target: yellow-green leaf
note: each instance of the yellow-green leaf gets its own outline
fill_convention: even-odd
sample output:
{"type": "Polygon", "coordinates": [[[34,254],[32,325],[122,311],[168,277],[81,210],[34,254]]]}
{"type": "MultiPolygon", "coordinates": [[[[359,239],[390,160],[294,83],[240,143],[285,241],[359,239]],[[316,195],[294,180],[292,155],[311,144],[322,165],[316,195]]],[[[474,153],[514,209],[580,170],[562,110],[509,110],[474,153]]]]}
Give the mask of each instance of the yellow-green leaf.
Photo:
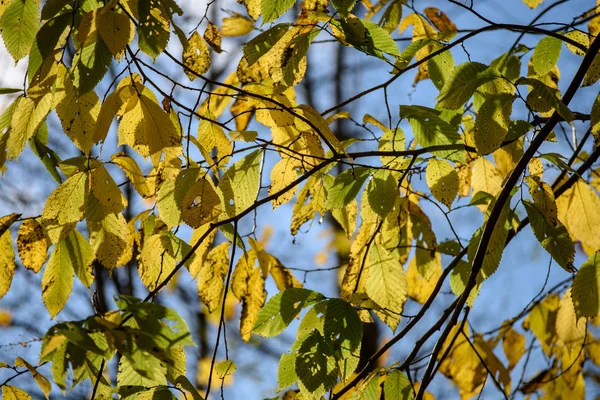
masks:
{"type": "Polygon", "coordinates": [[[166,279],[173,270],[179,260],[190,251],[190,246],[168,231],[146,237],[140,256],[140,262],[138,266],[138,270],[142,281],[149,290],[153,290],[166,279]]]}
{"type": "Polygon", "coordinates": [[[6,48],[15,61],[17,61],[29,54],[40,23],[40,17],[39,2],[35,0],[14,0],[2,14],[0,21],[0,31],[2,31],[2,37],[6,48]]]}
{"type": "Polygon", "coordinates": [[[260,168],[262,151],[255,151],[249,154],[237,162],[227,170],[225,174],[219,183],[218,188],[222,194],[225,208],[225,215],[230,218],[237,215],[249,208],[257,200],[260,184],[260,168]]]}
{"type": "Polygon", "coordinates": [[[594,252],[586,262],[582,264],[574,280],[572,290],[572,298],[575,312],[578,317],[594,317],[600,314],[600,252],[594,252]]]}
{"type": "Polygon", "coordinates": [[[37,104],[30,98],[21,97],[18,102],[16,108],[12,117],[11,128],[7,143],[7,148],[10,154],[11,159],[17,157],[24,149],[26,141],[34,135],[52,108],[52,93],[42,97],[37,104]]]}
{"type": "Polygon", "coordinates": [[[208,71],[211,63],[210,53],[206,41],[201,37],[197,31],[195,31],[188,40],[188,45],[187,49],[183,51],[182,58],[184,65],[194,72],[192,72],[186,69],[185,72],[189,79],[193,80],[197,78],[197,75],[201,75],[208,71]]]}
{"type": "Polygon", "coordinates": [[[100,36],[111,52],[113,56],[118,56],[134,38],[134,24],[128,16],[120,11],[120,6],[112,5],[101,8],[103,9],[97,15],[97,25],[100,36]]]}
{"type": "Polygon", "coordinates": [[[117,213],[121,212],[127,205],[127,201],[126,199],[113,179],[104,166],[105,165],[100,165],[100,166],[92,170],[90,174],[91,192],[98,200],[103,209],[105,215],[117,213]]]}
{"type": "Polygon", "coordinates": [[[539,41],[535,48],[532,58],[534,69],[537,76],[543,76],[552,71],[559,58],[562,46],[562,40],[556,38],[551,36],[546,36],[539,41]]]}
{"type": "Polygon", "coordinates": [[[101,107],[98,96],[94,91],[90,91],[79,96],[77,90],[73,85],[72,78],[66,68],[60,64],[55,90],[56,94],[55,100],[56,104],[56,111],[58,115],[65,133],[77,147],[88,155],[94,143],[94,134],[96,122],[101,107]]]}
{"type": "Polygon", "coordinates": [[[58,313],[62,310],[72,292],[74,273],[76,264],[78,270],[86,271],[85,263],[91,263],[91,253],[79,253],[77,246],[79,243],[73,232],[71,235],[63,239],[56,244],[51,254],[45,269],[42,279],[42,298],[46,307],[52,318],[55,318],[58,313]],[[70,240],[71,236],[74,240],[70,240]]]}
{"type": "Polygon", "coordinates": [[[70,177],[51,193],[46,202],[42,215],[43,220],[55,221],[60,225],[78,222],[83,218],[85,208],[85,204],[89,193],[89,175],[84,172],[77,172],[70,177]]]}
{"type": "Polygon", "coordinates": [[[464,105],[474,93],[478,87],[495,79],[500,78],[500,73],[484,64],[473,62],[468,62],[459,65],[455,68],[452,74],[448,79],[441,91],[438,97],[438,104],[442,107],[450,109],[457,109],[464,105]]]}
{"type": "Polygon", "coordinates": [[[107,215],[99,221],[87,220],[91,246],[98,261],[105,267],[109,269],[123,265],[128,262],[131,257],[133,242],[130,232],[124,217],[121,213],[112,214],[107,215]]]}
{"type": "Polygon", "coordinates": [[[400,262],[389,253],[380,244],[374,243],[369,251],[368,262],[366,266],[368,275],[365,287],[367,295],[376,303],[392,315],[386,322],[394,331],[400,319],[400,315],[407,295],[407,283],[404,271],[400,262]]]}
{"type": "Polygon", "coordinates": [[[459,179],[458,174],[452,164],[445,160],[431,159],[427,165],[426,174],[426,181],[431,190],[434,197],[445,205],[450,208],[458,193],[459,183],[459,179]]]}
{"type": "Polygon", "coordinates": [[[218,377],[224,380],[225,376],[233,374],[236,370],[237,366],[234,362],[230,360],[225,360],[227,361],[222,361],[215,364],[215,372],[218,377]]]}
{"type": "Polygon", "coordinates": [[[478,111],[475,125],[474,138],[478,153],[483,155],[491,153],[500,147],[508,132],[512,110],[512,105],[515,98],[512,94],[504,93],[494,95],[488,95],[478,111]]]}
{"type": "Polygon", "coordinates": [[[120,167],[130,181],[135,190],[144,198],[149,198],[154,194],[151,189],[146,180],[146,178],[135,160],[129,156],[123,153],[117,153],[111,157],[111,161],[120,167]]]}

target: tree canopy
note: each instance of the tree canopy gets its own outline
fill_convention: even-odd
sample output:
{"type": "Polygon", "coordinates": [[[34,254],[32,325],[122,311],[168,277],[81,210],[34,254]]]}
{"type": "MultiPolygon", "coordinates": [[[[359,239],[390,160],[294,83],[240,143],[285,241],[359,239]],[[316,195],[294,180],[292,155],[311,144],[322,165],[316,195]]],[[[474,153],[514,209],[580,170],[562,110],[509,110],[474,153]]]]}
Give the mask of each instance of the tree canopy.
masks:
{"type": "MultiPolygon", "coordinates": [[[[181,0],[0,0],[0,34],[8,55],[20,66],[21,79],[0,89],[0,162],[2,199],[43,182],[37,196],[20,196],[0,208],[0,329],[5,330],[0,349],[20,343],[19,356],[0,360],[3,399],[27,399],[58,394],[96,399],[199,399],[225,397],[227,386],[246,385],[240,364],[252,354],[274,353],[277,368],[263,378],[275,399],[434,399],[437,387],[463,398],[587,398],[600,383],[600,162],[600,55],[600,6],[531,0],[513,3],[534,16],[530,23],[496,22],[498,16],[481,13],[476,2],[414,2],[403,0],[225,0],[197,3],[181,0]],[[472,315],[504,300],[501,293],[521,302],[519,313],[505,318],[489,313],[484,332],[472,315]],[[514,286],[499,284],[493,277],[518,269],[527,273],[527,284],[540,292],[526,299],[514,286]],[[526,246],[530,258],[511,268],[503,258],[516,245],[526,246]],[[49,328],[32,340],[18,338],[23,329],[40,328],[49,320],[49,328]],[[357,74],[349,85],[343,54],[352,58],[357,74]],[[470,44],[481,37],[495,38],[495,48],[470,44]],[[472,26],[456,26],[454,14],[467,15],[472,26]],[[337,52],[337,67],[326,66],[327,52],[337,52]],[[320,69],[334,72],[327,77],[314,78],[320,69]],[[283,349],[273,337],[287,337],[283,349]]],[[[263,394],[245,390],[254,399],[263,394]]]]}

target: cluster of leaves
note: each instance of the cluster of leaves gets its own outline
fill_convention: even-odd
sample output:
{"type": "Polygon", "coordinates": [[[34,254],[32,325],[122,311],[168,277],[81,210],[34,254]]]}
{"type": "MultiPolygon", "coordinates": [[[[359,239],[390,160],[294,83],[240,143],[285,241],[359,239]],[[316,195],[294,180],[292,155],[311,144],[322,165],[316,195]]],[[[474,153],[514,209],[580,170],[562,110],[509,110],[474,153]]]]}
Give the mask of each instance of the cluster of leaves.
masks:
{"type": "MultiPolygon", "coordinates": [[[[431,396],[425,389],[438,370],[455,383],[464,399],[478,394],[490,379],[505,397],[513,391],[585,396],[584,360],[600,364],[600,351],[587,320],[599,315],[600,201],[594,164],[600,154],[596,146],[586,155],[578,145],[569,159],[544,150],[558,124],[591,121],[581,146],[590,138],[600,141],[600,99],[583,116],[568,109],[577,89],[595,84],[600,77],[600,18],[590,13],[588,33],[572,27],[560,33],[539,28],[491,25],[457,38],[458,29],[442,11],[428,7],[422,14],[400,0],[363,2],[367,9],[362,17],[354,16],[355,0],[306,1],[297,7],[296,21],[275,23],[296,4],[296,0],[243,0],[247,16],[235,13],[218,24],[208,20],[202,37],[196,28],[188,38],[175,21],[184,12],[174,0],[47,0],[0,1],[0,27],[5,47],[16,62],[28,55],[27,76],[23,89],[2,89],[2,94],[19,93],[0,117],[0,170],[9,169],[28,145],[57,183],[39,217],[12,213],[0,219],[0,298],[9,292],[16,267],[15,246],[23,267],[41,275],[41,297],[52,319],[58,315],[70,297],[75,277],[88,289],[95,283],[94,266],[110,270],[134,264],[149,295],[143,300],[120,295],[119,310],[53,326],[44,336],[39,363],[51,362],[53,382],[65,392],[67,371],[73,371],[72,387],[89,378],[96,398],[174,398],[176,390],[203,398],[186,376],[184,347],[194,345],[185,322],[174,311],[151,302],[183,267],[197,281],[199,297],[209,312],[223,310],[229,290],[241,302],[240,335],[247,342],[253,333],[270,338],[282,332],[306,307],[292,348],[279,360],[278,391],[296,384],[302,399],[339,398],[350,391],[355,398],[419,398],[431,396]],[[295,88],[306,75],[308,49],[323,35],[389,66],[392,76],[378,88],[386,88],[406,72],[416,68],[415,82],[430,80],[439,93],[434,107],[397,104],[398,113],[385,123],[370,114],[362,114],[362,127],[373,126],[375,140],[340,140],[330,126],[338,119],[356,119],[341,108],[353,99],[322,113],[296,99],[295,88]],[[269,202],[274,209],[290,202],[293,209],[290,227],[292,235],[319,216],[331,215],[345,231],[349,262],[341,267],[340,298],[328,298],[303,286],[254,233],[240,235],[239,222],[269,202]],[[486,279],[497,271],[506,245],[528,225],[541,245],[574,282],[548,292],[514,319],[502,322],[494,336],[469,331],[466,314],[458,321],[465,304],[472,306],[486,279]],[[544,35],[533,50],[519,44],[487,65],[473,60],[456,65],[451,49],[476,34],[493,29],[511,29],[544,35]],[[449,276],[449,286],[456,298],[403,362],[384,367],[375,365],[385,351],[404,337],[430,308],[449,276]],[[445,216],[459,207],[478,207],[485,221],[464,244],[459,237],[439,241],[422,202],[434,203],[445,216]],[[221,83],[207,78],[212,56],[222,51],[222,37],[251,35],[258,19],[266,29],[245,42],[240,63],[221,83]],[[552,363],[540,377],[512,386],[511,373],[527,351],[525,336],[513,327],[524,316],[523,331],[531,331],[552,363]],[[398,333],[358,372],[363,324],[376,318],[398,333]],[[65,135],[81,155],[67,158],[51,147],[50,112],[55,111],[65,135]],[[582,60],[564,95],[558,88],[562,44],[582,60]],[[409,373],[422,346],[442,327],[428,366],[417,382],[409,373]],[[124,210],[131,207],[115,180],[122,175],[149,208],[126,218],[124,210]],[[149,62],[160,58],[172,62],[191,80],[204,81],[202,89],[179,83],[149,62]],[[123,68],[101,97],[96,92],[112,64],[123,68]],[[129,151],[111,154],[101,146],[111,138],[113,121],[117,120],[116,142],[129,151]],[[104,376],[104,365],[118,354],[119,360],[116,386],[104,376]],[[416,317],[402,325],[402,313],[407,300],[422,304],[416,317]],[[394,38],[412,27],[411,43],[401,51],[394,38]],[[181,57],[166,50],[173,31],[182,46],[181,57]],[[574,265],[577,241],[590,259],[578,267],[574,265]],[[267,302],[265,283],[271,277],[280,291],[267,302]],[[191,107],[174,89],[191,91],[198,100],[191,107]],[[424,171],[427,185],[422,191],[411,177],[424,171]],[[177,233],[182,224],[194,229],[189,241],[177,233]],[[501,341],[507,366],[494,350],[501,341]],[[19,226],[14,246],[11,229],[19,226]],[[454,260],[442,269],[442,257],[454,260]],[[186,133],[181,119],[190,120],[186,133]],[[248,129],[257,122],[261,132],[248,129]],[[591,169],[595,180],[584,179],[591,169]],[[190,134],[193,120],[198,134],[190,134]]],[[[31,364],[19,357],[12,366],[27,368],[47,397],[52,384],[31,364]]],[[[222,379],[236,367],[228,360],[211,366],[222,379]]],[[[4,384],[5,398],[30,398],[23,390],[4,384]]]]}

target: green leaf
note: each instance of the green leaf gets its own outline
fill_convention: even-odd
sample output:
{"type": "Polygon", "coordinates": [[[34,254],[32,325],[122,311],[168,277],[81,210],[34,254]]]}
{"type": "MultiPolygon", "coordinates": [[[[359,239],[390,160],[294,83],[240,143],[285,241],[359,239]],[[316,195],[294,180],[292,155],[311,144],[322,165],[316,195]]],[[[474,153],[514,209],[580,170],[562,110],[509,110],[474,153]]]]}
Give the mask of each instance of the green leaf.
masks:
{"type": "Polygon", "coordinates": [[[566,106],[558,96],[560,94],[558,90],[548,86],[539,80],[531,78],[520,78],[514,83],[517,85],[528,85],[533,88],[527,97],[527,104],[533,111],[542,112],[546,112],[554,109],[566,121],[572,121],[574,118],[572,111],[566,106]]]}
{"type": "MultiPolygon", "coordinates": [[[[439,111],[434,110],[419,106],[406,106],[400,105],[400,117],[408,119],[417,143],[423,147],[456,144],[461,144],[462,140],[456,129],[451,125],[439,117],[439,111]]],[[[464,150],[438,150],[431,152],[436,156],[454,161],[463,161],[465,156],[464,150]]]]}
{"type": "Polygon", "coordinates": [[[170,30],[169,25],[170,15],[165,15],[165,12],[157,0],[138,1],[139,23],[137,27],[137,31],[139,39],[138,44],[140,49],[154,59],[166,49],[170,36],[170,30]]]}
{"type": "Polygon", "coordinates": [[[279,361],[278,368],[278,392],[294,384],[298,379],[295,368],[297,354],[298,353],[294,352],[290,354],[288,353],[283,353],[279,361]]]}
{"type": "Polygon", "coordinates": [[[290,24],[286,23],[280,23],[261,33],[245,44],[243,46],[243,51],[248,63],[248,67],[252,66],[255,63],[275,45],[289,29],[290,24]]]}
{"type": "Polygon", "coordinates": [[[499,73],[494,69],[484,64],[473,62],[469,62],[458,65],[446,82],[437,98],[439,106],[450,109],[457,109],[464,105],[472,96],[477,89],[482,85],[493,80],[501,77],[499,73]]]}
{"type": "Polygon", "coordinates": [[[373,176],[367,185],[366,191],[369,204],[375,213],[376,213],[383,218],[392,210],[399,193],[398,185],[391,172],[387,170],[378,170],[373,176]]]}
{"type": "Polygon", "coordinates": [[[355,6],[356,0],[332,0],[332,4],[334,8],[342,17],[346,18],[355,6]]]}
{"type": "Polygon", "coordinates": [[[263,25],[269,22],[273,22],[274,21],[287,11],[295,4],[296,0],[262,0],[261,6],[263,19],[263,25]]]}
{"type": "Polygon", "coordinates": [[[257,318],[253,331],[255,333],[265,337],[272,337],[281,333],[293,320],[298,315],[302,309],[311,305],[315,302],[325,299],[321,294],[307,289],[299,288],[292,288],[281,292],[272,297],[260,311],[257,318]]]}
{"type": "Polygon", "coordinates": [[[218,377],[222,379],[223,379],[227,376],[233,374],[236,370],[237,366],[236,365],[233,361],[229,360],[224,360],[226,361],[222,361],[215,364],[215,372],[218,377]]]}
{"type": "Polygon", "coordinates": [[[575,252],[575,245],[566,228],[560,221],[557,221],[556,226],[552,226],[540,211],[536,208],[534,204],[524,199],[523,202],[534,234],[542,246],[552,257],[556,262],[568,272],[572,272],[575,252]]]}
{"type": "Polygon", "coordinates": [[[384,390],[385,398],[403,400],[412,400],[414,397],[413,389],[410,382],[404,373],[398,370],[394,370],[387,375],[384,384],[384,390]]]}
{"type": "Polygon", "coordinates": [[[21,88],[0,88],[0,95],[7,94],[22,92],[24,90],[21,88]]]}
{"type": "Polygon", "coordinates": [[[386,9],[383,13],[378,25],[391,34],[398,27],[402,18],[402,6],[405,2],[405,0],[393,0],[386,9]]]}
{"type": "Polygon", "coordinates": [[[406,298],[408,288],[405,273],[399,260],[394,257],[381,245],[374,243],[369,252],[367,268],[368,270],[368,278],[366,282],[366,293],[377,305],[393,314],[395,318],[391,325],[393,331],[400,319],[400,315],[406,298]]]}
{"type": "Polygon", "coordinates": [[[301,392],[308,392],[312,396],[318,398],[336,384],[338,372],[335,360],[333,349],[328,341],[324,339],[318,331],[313,331],[307,336],[299,347],[297,356],[295,362],[295,367],[301,392]]]}
{"type": "Polygon", "coordinates": [[[533,65],[536,75],[540,77],[550,73],[559,59],[562,46],[562,40],[556,38],[551,36],[546,36],[540,40],[536,46],[532,57],[533,65]]]}
{"type": "Polygon", "coordinates": [[[575,310],[578,317],[594,317],[600,314],[600,252],[596,252],[581,266],[573,282],[572,297],[575,310]]]}
{"type": "Polygon", "coordinates": [[[233,217],[243,212],[254,204],[258,196],[260,185],[260,171],[262,151],[258,150],[249,154],[237,162],[228,169],[219,183],[218,188],[223,196],[225,212],[221,216],[233,217]]]}
{"type": "MultiPolygon", "coordinates": [[[[450,80],[455,67],[455,63],[451,51],[443,51],[443,52],[432,58],[428,62],[428,69],[429,75],[436,88],[441,91],[446,84],[450,80]]],[[[436,46],[436,50],[442,46],[436,46]]]]}
{"type": "Polygon", "coordinates": [[[366,167],[357,166],[342,172],[336,177],[332,186],[328,191],[326,207],[329,209],[338,209],[343,207],[356,197],[370,173],[370,169],[366,167]]]}
{"type": "Polygon", "coordinates": [[[335,20],[330,22],[344,32],[346,41],[351,45],[359,50],[382,59],[386,59],[382,53],[386,53],[395,56],[400,56],[400,52],[396,43],[387,31],[371,21],[362,20],[355,17],[351,17],[345,20],[335,20]]]}
{"type": "Polygon", "coordinates": [[[478,153],[482,155],[491,153],[500,147],[504,139],[507,135],[511,121],[512,106],[516,97],[512,94],[503,93],[494,95],[488,95],[483,103],[477,112],[477,117],[475,123],[475,127],[474,138],[478,153]]]}
{"type": "Polygon", "coordinates": [[[4,12],[0,19],[0,31],[2,31],[2,36],[6,49],[16,62],[17,61],[29,54],[34,39],[39,28],[40,20],[39,2],[35,0],[13,0],[12,2],[4,12]]]}

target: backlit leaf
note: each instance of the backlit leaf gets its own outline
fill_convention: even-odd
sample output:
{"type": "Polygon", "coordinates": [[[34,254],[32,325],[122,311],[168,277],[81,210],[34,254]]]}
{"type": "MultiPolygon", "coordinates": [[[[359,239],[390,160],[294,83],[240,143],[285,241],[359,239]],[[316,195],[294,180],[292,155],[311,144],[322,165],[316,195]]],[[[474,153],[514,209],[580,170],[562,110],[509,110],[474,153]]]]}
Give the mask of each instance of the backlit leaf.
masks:
{"type": "Polygon", "coordinates": [[[76,234],[72,233],[71,235],[58,242],[55,246],[51,254],[45,269],[42,279],[42,298],[46,307],[52,318],[55,318],[58,313],[62,310],[68,299],[71,293],[75,269],[84,271],[91,266],[92,257],[90,252],[85,251],[81,252],[76,234]]]}
{"type": "Polygon", "coordinates": [[[91,245],[94,253],[97,259],[102,265],[108,269],[112,269],[124,265],[131,259],[132,253],[133,240],[123,214],[119,213],[113,214],[112,213],[107,215],[99,221],[92,221],[88,216],[88,227],[91,245]]]}
{"type": "Polygon", "coordinates": [[[24,267],[33,271],[36,273],[40,271],[47,258],[48,248],[47,240],[43,229],[39,223],[34,219],[25,219],[20,226],[17,241],[17,245],[19,256],[24,267]]]}
{"type": "Polygon", "coordinates": [[[188,47],[183,52],[182,57],[184,65],[194,72],[192,72],[186,69],[185,72],[189,79],[194,81],[198,76],[207,72],[211,64],[210,53],[206,41],[201,37],[197,31],[195,31],[188,40],[188,47]]]}
{"type": "MultiPolygon", "coordinates": [[[[275,164],[270,173],[271,183],[269,190],[269,195],[272,195],[281,191],[294,182],[298,176],[296,170],[298,166],[298,162],[292,158],[283,158],[275,164]]],[[[293,197],[298,186],[294,186],[279,196],[271,200],[274,209],[281,205],[290,201],[293,197]]]]}
{"type": "Polygon", "coordinates": [[[475,126],[474,137],[478,153],[482,155],[491,153],[500,147],[508,132],[510,121],[510,116],[512,112],[512,106],[515,98],[512,94],[503,93],[495,95],[488,95],[478,111],[475,126]]]}
{"type": "Polygon", "coordinates": [[[546,36],[539,41],[535,48],[532,58],[535,71],[538,76],[543,76],[552,71],[559,58],[562,46],[562,40],[556,38],[551,36],[546,36]]]}
{"type": "Polygon", "coordinates": [[[225,134],[222,127],[211,121],[214,117],[209,112],[206,116],[207,118],[200,121],[198,128],[198,142],[200,145],[200,151],[206,161],[209,165],[215,165],[215,172],[217,167],[220,168],[224,168],[228,163],[233,148],[231,143],[225,134]],[[211,156],[211,152],[216,148],[216,156],[214,160],[211,156]]]}
{"type": "Polygon", "coordinates": [[[6,230],[0,237],[0,298],[2,298],[8,291],[12,282],[15,270],[15,257],[10,230],[6,230]]]}
{"type": "Polygon", "coordinates": [[[89,193],[89,175],[84,172],[77,172],[71,176],[50,194],[46,201],[42,215],[43,220],[54,220],[61,225],[80,221],[83,217],[85,208],[85,204],[89,193]]]}
{"type": "Polygon", "coordinates": [[[412,400],[414,396],[413,389],[411,384],[409,380],[404,373],[398,370],[394,370],[386,376],[384,384],[384,393],[386,398],[395,399],[408,400],[412,400]]]}
{"type": "Polygon", "coordinates": [[[215,219],[222,211],[221,201],[212,182],[210,177],[203,177],[190,186],[181,203],[181,214],[184,222],[193,228],[197,228],[215,219]]]}
{"type": "Polygon", "coordinates": [[[438,97],[438,104],[442,107],[450,109],[458,109],[466,103],[480,86],[495,79],[500,78],[500,74],[495,70],[484,64],[473,62],[468,62],[459,65],[455,68],[452,74],[442,89],[438,97]]]}
{"type": "Polygon", "coordinates": [[[23,390],[13,386],[7,385],[2,387],[2,398],[5,400],[31,400],[32,398],[28,393],[23,390]]]}
{"type": "Polygon", "coordinates": [[[254,151],[237,162],[228,169],[219,183],[218,188],[223,196],[225,211],[225,215],[232,217],[237,215],[244,211],[256,201],[259,190],[260,182],[260,163],[262,151],[254,151]]]}
{"type": "Polygon", "coordinates": [[[321,294],[313,291],[301,288],[293,288],[280,292],[272,297],[260,311],[254,327],[253,332],[265,337],[272,337],[281,333],[296,317],[303,309],[325,298],[321,294]]]}
{"type": "Polygon", "coordinates": [[[165,50],[170,37],[170,25],[169,23],[170,15],[165,15],[164,11],[160,4],[159,0],[150,0],[146,1],[142,1],[138,3],[139,17],[139,24],[137,28],[137,32],[139,37],[139,48],[154,59],[165,50]]]}
{"type": "Polygon", "coordinates": [[[563,296],[560,301],[556,319],[556,332],[558,337],[565,345],[570,350],[578,350],[584,342],[585,337],[587,332],[585,319],[577,316],[574,308],[574,304],[572,300],[571,290],[570,288],[563,296]]]}
{"type": "Polygon", "coordinates": [[[341,173],[336,177],[332,187],[327,191],[327,202],[326,207],[329,209],[338,209],[343,207],[356,197],[370,173],[370,169],[363,167],[354,167],[341,173]]]}
{"type": "Polygon", "coordinates": [[[287,11],[295,4],[296,0],[262,0],[262,5],[261,9],[263,18],[263,24],[269,23],[274,21],[287,11]]]}
{"type": "Polygon", "coordinates": [[[525,354],[526,348],[525,349],[526,341],[525,336],[519,333],[511,327],[504,333],[502,345],[504,353],[509,361],[508,365],[508,369],[511,370],[515,367],[523,355],[525,354]]]}
{"type": "Polygon", "coordinates": [[[448,161],[444,160],[431,159],[427,165],[426,174],[427,183],[431,190],[434,197],[445,205],[450,208],[458,193],[459,183],[459,179],[458,174],[453,166],[448,161]]]}
{"type": "Polygon", "coordinates": [[[342,17],[346,18],[355,6],[356,0],[332,0],[332,4],[335,9],[342,17]]]}
{"type": "Polygon", "coordinates": [[[10,4],[2,14],[0,18],[0,29],[5,46],[15,62],[28,55],[40,24],[40,14],[39,5],[36,0],[14,0],[10,4]]]}
{"type": "Polygon", "coordinates": [[[577,317],[593,317],[600,314],[600,252],[594,252],[586,262],[582,264],[573,282],[572,293],[573,304],[577,317]]]}
{"type": "Polygon", "coordinates": [[[381,171],[376,171],[366,188],[367,198],[373,211],[383,218],[391,211],[399,194],[398,189],[398,184],[390,172],[385,170],[379,170],[381,171]]]}
{"type": "Polygon", "coordinates": [[[99,34],[109,49],[113,56],[118,56],[134,38],[134,24],[125,13],[120,12],[120,7],[114,6],[112,7],[105,7],[98,13],[97,20],[99,34]]]}
{"type": "Polygon", "coordinates": [[[212,249],[208,254],[207,258],[200,271],[198,279],[198,292],[201,300],[207,307],[209,312],[213,312],[221,304],[224,288],[224,279],[229,267],[229,252],[230,242],[225,242],[212,249]]]}
{"type": "Polygon", "coordinates": [[[573,239],[581,242],[586,252],[590,255],[600,249],[600,235],[597,234],[597,227],[600,226],[600,197],[580,178],[572,187],[567,190],[556,200],[559,218],[569,231],[573,239]]]}
{"type": "Polygon", "coordinates": [[[221,29],[222,35],[226,37],[230,37],[241,36],[245,35],[251,32],[254,28],[254,22],[250,19],[238,14],[233,13],[235,14],[231,17],[223,18],[223,23],[221,29]]]}

